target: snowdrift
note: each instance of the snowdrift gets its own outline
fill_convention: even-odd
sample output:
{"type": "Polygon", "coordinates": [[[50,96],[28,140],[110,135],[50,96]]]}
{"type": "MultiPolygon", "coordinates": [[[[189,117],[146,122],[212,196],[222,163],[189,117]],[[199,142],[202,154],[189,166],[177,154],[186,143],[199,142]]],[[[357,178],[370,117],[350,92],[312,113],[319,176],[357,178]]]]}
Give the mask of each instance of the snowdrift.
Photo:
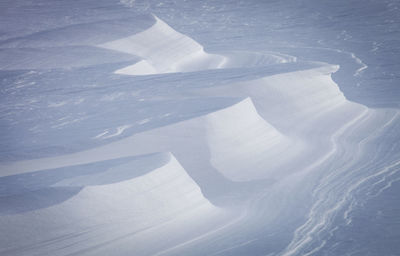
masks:
{"type": "Polygon", "coordinates": [[[129,37],[116,40],[99,45],[101,47],[138,56],[143,59],[135,64],[116,71],[117,74],[140,75],[144,75],[175,72],[185,72],[196,71],[204,69],[219,68],[223,66],[225,57],[206,53],[201,45],[192,39],[174,30],[160,19],[155,16],[156,23],[150,28],[142,32],[129,37]]]}
{"type": "MultiPolygon", "coordinates": [[[[25,68],[60,68],[58,75],[74,66],[68,77],[78,76],[69,90],[40,84],[47,93],[83,96],[73,103],[65,101],[46,103],[46,114],[70,113],[57,120],[63,125],[71,125],[72,129],[65,133],[58,123],[46,128],[55,139],[61,141],[75,132],[74,140],[85,142],[86,137],[95,142],[84,149],[49,157],[0,162],[0,232],[0,254],[5,255],[225,255],[248,255],[255,247],[260,254],[293,255],[307,254],[309,246],[317,241],[312,239],[333,225],[334,217],[341,215],[351,224],[349,214],[354,204],[354,195],[371,183],[379,192],[385,178],[397,175],[399,163],[398,144],[399,113],[397,109],[371,109],[348,100],[331,77],[340,67],[325,63],[298,62],[295,57],[280,53],[232,52],[213,54],[207,53],[201,45],[189,37],[174,30],[159,18],[146,16],[133,28],[124,28],[129,19],[102,23],[73,25],[6,41],[1,44],[0,55],[10,59],[15,52],[20,57],[9,63],[1,62],[2,68],[10,72],[19,72],[25,68]],[[70,50],[58,64],[47,59],[58,54],[59,48],[70,50]],[[273,234],[281,234],[282,224],[291,234],[284,238],[279,235],[265,242],[273,234]],[[271,250],[270,244],[284,244],[278,252],[271,250]],[[81,62],[76,57],[88,49],[86,60],[81,62]],[[103,111],[121,119],[104,119],[103,111]],[[24,49],[28,49],[28,57],[36,60],[23,60],[24,49]],[[110,129],[106,120],[119,120],[110,129]],[[105,32],[114,27],[120,28],[109,35],[105,32]],[[73,104],[78,105],[76,113],[71,111],[73,104]],[[104,85],[95,81],[105,79],[104,85]]],[[[12,97],[28,97],[25,102],[38,102],[27,96],[32,89],[24,85],[4,89],[12,97]]],[[[4,120],[10,123],[10,130],[18,132],[18,122],[5,115],[4,120]]],[[[20,104],[14,106],[9,115],[18,117],[20,104]]],[[[28,129],[35,131],[40,125],[28,129]]]]}
{"type": "MultiPolygon", "coordinates": [[[[74,177],[65,178],[50,186],[56,190],[61,192],[68,188],[80,188],[79,192],[66,200],[49,206],[15,214],[2,214],[1,219],[2,228],[9,230],[8,235],[1,237],[2,255],[8,255],[23,254],[28,247],[30,253],[46,253],[51,251],[60,255],[71,253],[77,253],[94,256],[99,248],[106,248],[110,244],[118,244],[118,246],[127,246],[130,252],[143,250],[151,251],[150,247],[151,241],[147,237],[153,233],[157,237],[159,232],[170,232],[171,228],[168,223],[173,223],[180,226],[184,225],[180,235],[173,235],[169,238],[175,242],[194,235],[198,231],[184,224],[193,221],[202,223],[201,231],[213,228],[203,221],[207,220],[215,225],[212,219],[217,220],[222,224],[221,218],[229,216],[223,211],[210,204],[208,200],[204,198],[199,188],[188,175],[171,153],[165,153],[141,157],[137,157],[124,163],[113,165],[105,171],[88,174],[76,173],[74,177]],[[143,171],[143,168],[149,165],[150,161],[159,161],[153,164],[161,165],[158,169],[143,171]],[[42,235],[36,236],[24,229],[28,226],[42,235]],[[138,177],[129,179],[135,172],[138,177]],[[122,180],[116,182],[109,184],[114,180],[122,180]],[[83,247],[76,244],[85,243],[83,247]]],[[[7,196],[16,201],[13,205],[30,203],[18,200],[24,197],[12,195],[7,196]]],[[[61,193],[53,193],[49,195],[39,195],[43,201],[50,196],[61,197],[61,193]]],[[[158,248],[168,245],[171,241],[155,246],[158,248]]],[[[27,191],[24,193],[34,193],[40,188],[36,187],[34,191],[27,191]]],[[[36,176],[46,175],[39,171],[36,176]]],[[[57,174],[61,170],[55,169],[53,173],[57,174]]]]}

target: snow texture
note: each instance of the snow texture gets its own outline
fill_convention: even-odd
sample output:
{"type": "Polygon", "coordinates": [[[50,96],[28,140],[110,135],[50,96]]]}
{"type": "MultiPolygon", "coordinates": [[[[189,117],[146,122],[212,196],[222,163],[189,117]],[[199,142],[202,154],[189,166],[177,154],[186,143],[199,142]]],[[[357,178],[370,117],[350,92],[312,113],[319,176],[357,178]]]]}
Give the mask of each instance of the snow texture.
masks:
{"type": "MultiPolygon", "coordinates": [[[[233,2],[205,1],[201,7],[194,1],[178,3],[143,1],[109,1],[57,2],[44,0],[33,2],[21,0],[2,2],[0,41],[1,117],[0,152],[0,255],[9,255],[355,255],[398,255],[400,248],[395,241],[399,234],[399,208],[393,202],[398,201],[400,173],[400,116],[396,98],[397,89],[386,87],[386,97],[355,96],[364,76],[374,65],[360,57],[349,48],[340,48],[325,43],[331,36],[320,33],[317,47],[299,35],[307,28],[281,23],[308,17],[305,13],[312,12],[310,19],[321,19],[321,26],[334,21],[336,16],[321,18],[326,10],[310,0],[304,10],[291,6],[291,1],[269,4],[271,14],[264,30],[245,29],[267,4],[250,1],[249,6],[236,10],[233,2]],[[362,229],[369,224],[376,239],[372,244],[362,229]],[[222,25],[204,20],[211,17],[223,18],[222,25]],[[239,27],[233,19],[240,16],[244,20],[239,27]],[[284,20],[274,20],[278,9],[284,20]],[[360,212],[376,221],[363,220],[360,212]],[[390,224],[378,227],[381,219],[390,224]],[[386,232],[386,239],[379,240],[382,232],[386,232]],[[244,35],[235,40],[235,33],[244,35]],[[355,80],[359,86],[350,86],[355,80]],[[378,201],[388,203],[381,207],[378,201]]],[[[336,39],[346,43],[358,34],[348,30],[338,32],[336,39]]],[[[340,4],[331,7],[331,12],[339,16],[345,12],[340,4]]],[[[397,8],[396,2],[384,1],[390,10],[397,8]]],[[[376,53],[381,45],[375,42],[370,53],[376,53]]],[[[360,20],[371,10],[367,8],[360,11],[360,20]]]]}

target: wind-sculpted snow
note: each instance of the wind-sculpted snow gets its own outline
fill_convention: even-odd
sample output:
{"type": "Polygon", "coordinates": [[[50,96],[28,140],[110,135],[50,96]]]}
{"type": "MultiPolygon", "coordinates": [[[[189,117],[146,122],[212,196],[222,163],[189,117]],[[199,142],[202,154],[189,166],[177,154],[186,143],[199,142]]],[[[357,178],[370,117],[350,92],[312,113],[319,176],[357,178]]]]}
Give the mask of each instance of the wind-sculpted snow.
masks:
{"type": "MultiPolygon", "coordinates": [[[[400,160],[399,130],[400,116],[398,109],[373,109],[348,100],[331,76],[341,68],[337,65],[320,62],[303,61],[282,52],[228,51],[210,53],[199,43],[188,36],[176,31],[158,17],[142,15],[133,18],[104,20],[100,22],[69,25],[4,40],[0,44],[2,86],[1,125],[3,131],[0,164],[0,255],[331,255],[335,255],[335,239],[342,226],[351,227],[354,213],[363,204],[383,193],[399,180],[400,160]],[[52,61],[53,56],[60,56],[60,60],[52,61]]],[[[356,76],[360,75],[364,68],[358,68],[356,76]]]]}
{"type": "MultiPolygon", "coordinates": [[[[222,224],[228,215],[208,202],[202,195],[198,186],[185,172],[178,162],[170,153],[156,155],[133,158],[118,159],[110,163],[104,162],[109,167],[99,171],[99,165],[78,166],[73,169],[57,169],[35,172],[29,187],[17,177],[9,176],[9,182],[14,182],[13,190],[20,188],[34,194],[29,202],[27,198],[19,195],[20,191],[15,191],[11,194],[2,195],[2,205],[9,199],[14,211],[2,213],[1,222],[2,228],[9,230],[7,236],[1,236],[2,255],[35,254],[45,254],[52,252],[59,254],[75,253],[97,255],[99,247],[102,254],[115,249],[107,247],[111,237],[114,245],[118,244],[119,252],[140,253],[148,252],[151,246],[153,251],[170,245],[173,240],[182,239],[182,234],[172,234],[164,244],[152,245],[147,237],[158,236],[162,233],[173,231],[177,226],[182,226],[186,222],[198,221],[204,225],[200,228],[203,232],[222,224]],[[69,198],[60,198],[68,189],[77,191],[69,198]],[[55,202],[50,205],[40,205],[40,202],[51,199],[55,202]],[[28,225],[33,231],[43,235],[33,237],[30,230],[25,230],[28,225]],[[83,247],[73,245],[82,240],[86,241],[83,247]],[[54,174],[58,174],[51,184],[46,184],[54,174]],[[40,194],[41,189],[49,189],[48,185],[53,190],[40,194]],[[218,218],[220,224],[212,223],[218,218]],[[155,165],[160,166],[152,171],[155,165]],[[130,247],[133,242],[134,248],[130,247]]],[[[198,231],[192,226],[185,235],[185,239],[195,235],[198,231]]]]}
{"type": "Polygon", "coordinates": [[[210,68],[219,68],[223,66],[226,59],[222,56],[204,53],[203,47],[192,39],[175,31],[165,23],[156,17],[156,22],[152,27],[142,32],[129,37],[110,42],[100,45],[100,47],[117,51],[123,52],[144,58],[135,64],[116,71],[117,74],[144,75],[162,73],[195,71],[210,68]]]}

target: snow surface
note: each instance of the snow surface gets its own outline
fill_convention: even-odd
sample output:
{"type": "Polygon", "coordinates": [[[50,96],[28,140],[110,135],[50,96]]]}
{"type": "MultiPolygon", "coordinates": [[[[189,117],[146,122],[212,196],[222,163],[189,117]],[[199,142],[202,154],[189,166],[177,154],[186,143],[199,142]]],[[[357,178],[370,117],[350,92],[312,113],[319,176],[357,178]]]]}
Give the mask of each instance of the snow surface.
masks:
{"type": "MultiPolygon", "coordinates": [[[[0,173],[0,255],[343,255],[364,255],[368,248],[360,249],[362,238],[350,245],[339,238],[358,231],[344,231],[358,225],[357,211],[398,184],[400,160],[399,135],[400,115],[397,106],[377,108],[350,100],[333,78],[343,67],[316,59],[299,59],[291,53],[294,47],[286,48],[288,54],[280,50],[235,49],[225,41],[226,47],[210,51],[190,36],[181,32],[150,11],[145,1],[87,1],[83,9],[77,3],[42,1],[35,3],[5,1],[6,8],[0,24],[12,24],[13,28],[5,27],[0,35],[1,122],[0,173]],[[11,18],[25,13],[32,24],[28,27],[21,18],[11,18]]],[[[312,49],[343,55],[352,61],[353,77],[361,77],[370,67],[352,52],[316,47],[312,49]]],[[[380,251],[372,250],[372,255],[396,255],[400,248],[393,243],[380,251]]],[[[163,15],[169,20],[175,12],[159,3],[163,15]]],[[[400,231],[395,227],[391,239],[398,237],[400,231]]],[[[196,27],[194,15],[192,23],[179,28],[196,27]]],[[[304,54],[306,47],[298,46],[298,55],[304,54]]],[[[397,224],[397,214],[386,222],[397,224]]],[[[346,41],[350,36],[344,31],[339,34],[346,41]]],[[[201,7],[212,13],[212,4],[201,7]]],[[[276,7],[284,12],[286,5],[276,7]]],[[[382,208],[378,216],[384,216],[382,208]]]]}

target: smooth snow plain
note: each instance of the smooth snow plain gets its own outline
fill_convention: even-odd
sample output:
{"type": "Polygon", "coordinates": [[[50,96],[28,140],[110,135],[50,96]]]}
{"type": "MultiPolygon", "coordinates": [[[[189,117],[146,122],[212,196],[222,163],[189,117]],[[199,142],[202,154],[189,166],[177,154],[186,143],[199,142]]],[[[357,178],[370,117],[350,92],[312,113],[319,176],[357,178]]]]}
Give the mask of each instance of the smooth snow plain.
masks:
{"type": "MultiPolygon", "coordinates": [[[[171,4],[133,1],[87,1],[82,4],[63,2],[40,1],[36,3],[6,1],[4,15],[0,23],[6,25],[0,38],[1,92],[0,219],[0,255],[341,255],[397,255],[400,249],[395,243],[379,247],[379,237],[371,247],[362,245],[367,239],[351,233],[359,233],[360,212],[371,202],[394,187],[400,179],[400,115],[395,99],[388,97],[392,105],[376,108],[370,97],[351,101],[332,77],[344,70],[337,80],[346,80],[346,70],[352,71],[352,80],[362,76],[369,66],[352,52],[325,47],[315,47],[286,45],[286,50],[234,49],[226,39],[226,47],[216,47],[211,52],[193,37],[177,30],[160,16],[173,20],[190,20],[165,7],[171,4]],[[326,62],[332,54],[346,57],[344,66],[326,62]],[[30,26],[12,16],[25,15],[33,22],[30,26]]],[[[387,237],[392,242],[400,235],[395,207],[378,209],[374,217],[385,219],[392,231],[387,237]],[[384,214],[385,209],[392,209],[392,218],[384,214]]],[[[223,3],[207,3],[202,8],[212,17],[214,8],[222,8],[223,3]]],[[[227,36],[232,29],[227,19],[228,32],[220,32],[220,36],[227,36]]],[[[285,11],[285,3],[274,7],[285,11]]],[[[392,201],[399,200],[394,192],[392,201]]],[[[196,15],[191,26],[196,27],[196,15]]]]}

